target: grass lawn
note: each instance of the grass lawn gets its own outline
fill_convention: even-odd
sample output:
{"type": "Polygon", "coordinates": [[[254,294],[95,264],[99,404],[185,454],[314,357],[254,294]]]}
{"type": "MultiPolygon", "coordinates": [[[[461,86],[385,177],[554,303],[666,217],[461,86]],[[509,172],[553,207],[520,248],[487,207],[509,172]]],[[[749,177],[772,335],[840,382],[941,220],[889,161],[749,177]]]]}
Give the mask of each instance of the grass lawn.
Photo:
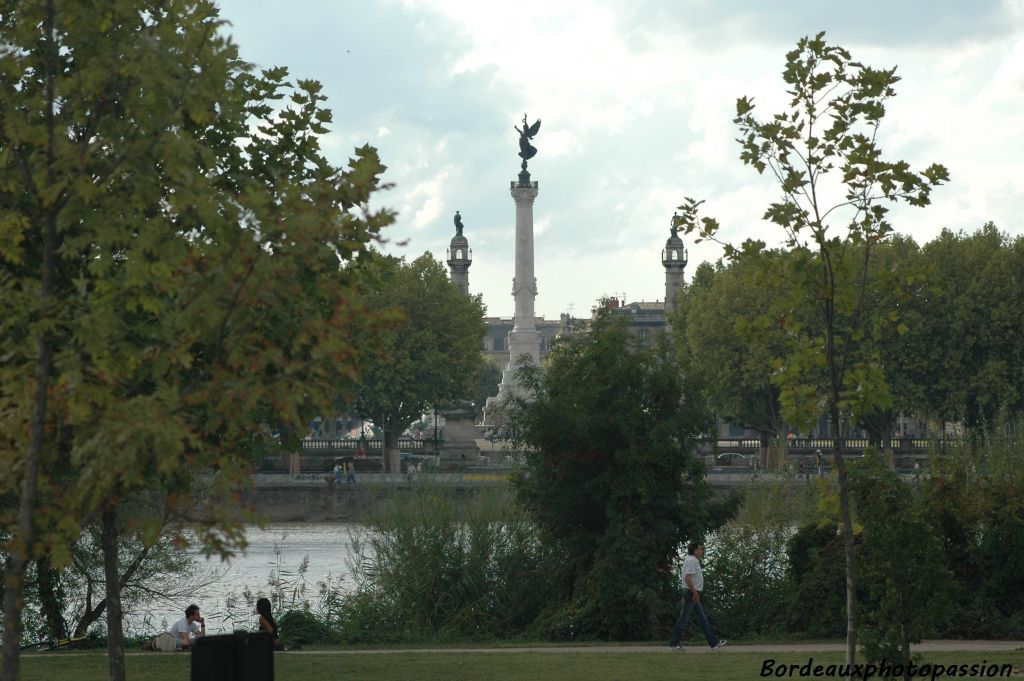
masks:
{"type": "MultiPolygon", "coordinates": [[[[812,655],[815,665],[840,664],[843,658],[841,653],[795,653],[777,654],[724,652],[707,654],[653,652],[623,653],[604,652],[528,653],[425,653],[331,655],[326,652],[280,653],[275,655],[275,681],[365,680],[370,681],[471,681],[486,680],[507,681],[677,681],[684,679],[719,681],[759,679],[764,659],[773,658],[779,663],[804,665],[812,655]]],[[[60,678],[78,681],[104,681],[106,677],[106,657],[101,653],[79,654],[44,653],[24,656],[22,661],[23,681],[55,681],[60,678]]],[[[128,657],[127,676],[132,681],[186,680],[190,674],[190,655],[153,653],[128,657]]],[[[1016,678],[1023,678],[1024,652],[956,652],[928,653],[923,662],[950,665],[985,663],[1014,664],[1016,678]]]]}

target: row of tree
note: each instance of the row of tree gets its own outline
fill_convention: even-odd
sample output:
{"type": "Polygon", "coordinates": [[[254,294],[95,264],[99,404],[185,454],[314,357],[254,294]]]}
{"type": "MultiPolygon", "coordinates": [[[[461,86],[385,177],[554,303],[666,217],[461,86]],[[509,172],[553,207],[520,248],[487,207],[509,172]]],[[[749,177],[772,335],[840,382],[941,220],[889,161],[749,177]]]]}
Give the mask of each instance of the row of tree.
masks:
{"type": "MultiPolygon", "coordinates": [[[[902,412],[941,423],[959,423],[978,436],[992,435],[1015,423],[1024,413],[1024,368],[1018,360],[1024,356],[1024,280],[1014,273],[1024,272],[1024,237],[1012,238],[989,224],[971,234],[946,230],[922,247],[908,237],[897,237],[877,246],[867,272],[865,317],[884,320],[863,342],[858,351],[876,363],[886,378],[875,409],[859,415],[858,425],[879,441],[893,431],[895,418],[902,412]]],[[[796,315],[800,324],[813,324],[816,302],[809,295],[798,309],[782,309],[786,284],[775,275],[802,255],[791,251],[765,251],[725,264],[702,263],[680,297],[675,326],[678,347],[705,370],[703,378],[710,406],[721,419],[759,432],[765,442],[786,433],[778,359],[785,356],[790,335],[786,315],[796,315]]]]}

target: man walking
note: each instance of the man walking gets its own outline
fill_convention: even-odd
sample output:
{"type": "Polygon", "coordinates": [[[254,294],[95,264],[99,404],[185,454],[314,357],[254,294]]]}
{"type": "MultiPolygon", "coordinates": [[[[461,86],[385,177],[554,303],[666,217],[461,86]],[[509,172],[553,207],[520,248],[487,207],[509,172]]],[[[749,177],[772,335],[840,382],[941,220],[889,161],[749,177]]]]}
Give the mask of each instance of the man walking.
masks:
{"type": "Polygon", "coordinates": [[[682,611],[672,631],[669,645],[672,650],[681,652],[680,640],[682,632],[689,620],[692,613],[696,613],[698,622],[709,645],[713,650],[723,647],[728,642],[724,639],[719,640],[712,629],[700,601],[703,588],[703,578],[700,560],[704,553],[704,546],[697,542],[689,542],[687,549],[687,555],[684,560],[682,571],[682,586],[683,590],[682,611]]]}

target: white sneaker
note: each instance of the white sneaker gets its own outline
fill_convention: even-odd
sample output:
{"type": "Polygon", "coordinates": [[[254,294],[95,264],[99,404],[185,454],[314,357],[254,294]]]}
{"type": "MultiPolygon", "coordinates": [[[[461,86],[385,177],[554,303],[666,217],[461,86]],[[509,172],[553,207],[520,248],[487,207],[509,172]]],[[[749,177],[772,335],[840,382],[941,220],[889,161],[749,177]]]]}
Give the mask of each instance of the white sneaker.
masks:
{"type": "Polygon", "coordinates": [[[670,650],[674,651],[675,652],[683,652],[684,649],[679,645],[670,645],[670,650]]]}
{"type": "Polygon", "coordinates": [[[716,650],[725,646],[728,642],[727,640],[723,639],[721,640],[720,640],[718,644],[712,648],[712,650],[716,650]]]}

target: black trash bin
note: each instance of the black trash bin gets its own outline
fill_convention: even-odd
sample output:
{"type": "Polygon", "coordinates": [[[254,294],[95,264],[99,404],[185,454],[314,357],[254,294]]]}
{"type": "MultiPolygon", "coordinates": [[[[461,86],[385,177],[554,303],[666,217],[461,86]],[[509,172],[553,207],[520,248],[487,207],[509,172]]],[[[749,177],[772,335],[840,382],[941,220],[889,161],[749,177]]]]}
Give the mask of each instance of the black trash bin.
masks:
{"type": "Polygon", "coordinates": [[[256,633],[237,631],[233,634],[207,636],[197,639],[193,644],[192,650],[191,681],[274,681],[272,636],[264,632],[256,633]]]}

